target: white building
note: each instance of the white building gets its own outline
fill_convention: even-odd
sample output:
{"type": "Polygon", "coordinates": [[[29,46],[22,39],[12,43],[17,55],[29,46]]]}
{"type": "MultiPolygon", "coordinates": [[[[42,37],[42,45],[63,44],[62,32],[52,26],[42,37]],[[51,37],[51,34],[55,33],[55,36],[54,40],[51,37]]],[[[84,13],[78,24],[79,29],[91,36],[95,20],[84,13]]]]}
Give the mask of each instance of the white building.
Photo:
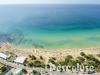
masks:
{"type": "Polygon", "coordinates": [[[8,56],[3,53],[0,53],[0,58],[6,59],[10,57],[10,55],[8,56]]]}
{"type": "Polygon", "coordinates": [[[14,75],[21,75],[22,73],[22,69],[16,69],[14,73],[14,75]]]}
{"type": "Polygon", "coordinates": [[[27,57],[21,56],[23,57],[18,57],[13,61],[17,63],[23,64],[26,58],[27,57]]]}

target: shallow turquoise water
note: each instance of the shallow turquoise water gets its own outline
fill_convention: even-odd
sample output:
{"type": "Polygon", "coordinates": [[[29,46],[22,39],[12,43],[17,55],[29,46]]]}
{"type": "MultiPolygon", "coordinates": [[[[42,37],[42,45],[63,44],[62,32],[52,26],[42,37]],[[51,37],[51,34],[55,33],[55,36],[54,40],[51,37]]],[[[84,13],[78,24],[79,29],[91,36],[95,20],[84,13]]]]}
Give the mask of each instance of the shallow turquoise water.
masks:
{"type": "Polygon", "coordinates": [[[9,42],[14,45],[20,48],[34,48],[49,49],[68,48],[83,48],[92,47],[96,47],[100,46],[100,9],[100,5],[0,5],[0,42],[9,42]]]}
{"type": "Polygon", "coordinates": [[[14,73],[11,72],[9,72],[5,75],[12,75],[14,73]]]}

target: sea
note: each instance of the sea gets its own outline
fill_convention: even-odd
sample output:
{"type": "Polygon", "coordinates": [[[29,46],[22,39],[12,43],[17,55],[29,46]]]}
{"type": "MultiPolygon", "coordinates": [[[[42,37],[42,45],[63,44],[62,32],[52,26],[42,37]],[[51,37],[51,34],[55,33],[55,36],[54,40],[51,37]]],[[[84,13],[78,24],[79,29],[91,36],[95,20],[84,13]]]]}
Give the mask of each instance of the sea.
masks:
{"type": "Polygon", "coordinates": [[[73,48],[87,48],[96,47],[100,47],[100,5],[96,4],[10,4],[6,5],[0,5],[0,43],[4,43],[9,42],[10,44],[19,48],[30,48],[45,49],[49,50],[73,48]]]}

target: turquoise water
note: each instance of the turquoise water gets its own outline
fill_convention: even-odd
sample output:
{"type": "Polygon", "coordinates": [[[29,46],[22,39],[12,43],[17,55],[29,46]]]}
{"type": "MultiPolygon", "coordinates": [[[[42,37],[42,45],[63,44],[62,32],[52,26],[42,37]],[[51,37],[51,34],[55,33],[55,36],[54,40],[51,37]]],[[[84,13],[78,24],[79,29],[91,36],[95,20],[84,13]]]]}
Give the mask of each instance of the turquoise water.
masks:
{"type": "Polygon", "coordinates": [[[81,48],[96,47],[100,46],[100,9],[100,5],[60,5],[62,4],[56,5],[48,5],[44,4],[46,5],[0,5],[0,42],[9,42],[17,47],[22,48],[35,48],[48,49],[73,48],[81,48]]]}

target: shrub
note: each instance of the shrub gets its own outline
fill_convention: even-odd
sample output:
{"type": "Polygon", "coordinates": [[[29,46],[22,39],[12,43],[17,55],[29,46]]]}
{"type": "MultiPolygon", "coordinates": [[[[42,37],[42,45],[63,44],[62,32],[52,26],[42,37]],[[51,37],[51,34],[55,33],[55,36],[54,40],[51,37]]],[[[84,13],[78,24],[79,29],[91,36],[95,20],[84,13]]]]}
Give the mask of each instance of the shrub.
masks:
{"type": "Polygon", "coordinates": [[[28,66],[33,67],[33,62],[29,62],[31,63],[28,63],[28,66]]]}
{"type": "Polygon", "coordinates": [[[54,57],[51,58],[54,60],[56,60],[56,58],[54,57]]]}
{"type": "Polygon", "coordinates": [[[22,70],[23,73],[26,73],[27,71],[24,67],[22,70]]]}
{"type": "Polygon", "coordinates": [[[45,64],[41,64],[41,67],[44,68],[45,68],[45,64]]]}
{"type": "Polygon", "coordinates": [[[0,69],[2,72],[6,71],[7,68],[4,66],[0,68],[0,69]]]}
{"type": "Polygon", "coordinates": [[[82,57],[78,57],[78,59],[82,62],[84,62],[86,60],[82,57]]]}
{"type": "Polygon", "coordinates": [[[80,53],[81,56],[85,56],[85,53],[83,52],[80,53]]]}
{"type": "Polygon", "coordinates": [[[72,59],[73,57],[70,55],[67,56],[68,59],[72,59]]]}
{"type": "Polygon", "coordinates": [[[41,61],[43,58],[41,55],[40,57],[41,61]]]}
{"type": "Polygon", "coordinates": [[[53,64],[55,64],[55,61],[53,59],[49,59],[49,63],[50,62],[53,64]]]}
{"type": "Polygon", "coordinates": [[[32,71],[34,75],[35,74],[38,72],[35,70],[32,71]]]}
{"type": "Polygon", "coordinates": [[[36,58],[33,54],[31,57],[31,60],[36,60],[36,58]]]}
{"type": "Polygon", "coordinates": [[[46,66],[49,70],[50,66],[48,63],[46,66]]]}

